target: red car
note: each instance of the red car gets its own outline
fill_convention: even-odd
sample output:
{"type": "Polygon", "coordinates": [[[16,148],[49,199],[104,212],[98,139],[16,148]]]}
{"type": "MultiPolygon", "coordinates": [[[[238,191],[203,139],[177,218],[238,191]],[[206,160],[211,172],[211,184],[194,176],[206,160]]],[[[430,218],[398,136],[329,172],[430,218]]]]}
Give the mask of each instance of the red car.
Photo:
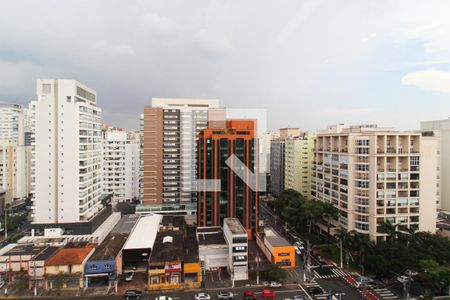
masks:
{"type": "Polygon", "coordinates": [[[270,290],[266,289],[261,292],[261,297],[264,299],[273,299],[277,296],[276,295],[275,291],[270,290]]]}
{"type": "Polygon", "coordinates": [[[254,292],[250,291],[246,291],[245,293],[244,291],[244,299],[246,300],[250,300],[257,299],[256,294],[254,292]]]}

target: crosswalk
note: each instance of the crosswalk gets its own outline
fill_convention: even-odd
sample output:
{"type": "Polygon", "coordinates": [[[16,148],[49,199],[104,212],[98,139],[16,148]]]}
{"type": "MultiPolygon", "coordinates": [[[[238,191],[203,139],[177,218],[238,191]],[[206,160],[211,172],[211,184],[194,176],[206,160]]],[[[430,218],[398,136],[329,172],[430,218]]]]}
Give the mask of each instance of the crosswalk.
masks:
{"type": "Polygon", "coordinates": [[[317,270],[313,270],[313,272],[316,278],[320,279],[331,278],[345,277],[350,275],[350,274],[338,268],[329,268],[327,269],[331,272],[327,272],[327,274],[320,274],[317,270]]]}
{"type": "Polygon", "coordinates": [[[324,294],[311,295],[314,299],[321,300],[326,300],[328,297],[328,293],[325,293],[325,290],[314,280],[310,281],[312,282],[304,283],[304,284],[308,290],[309,287],[317,287],[321,289],[324,293],[324,294]]]}
{"type": "Polygon", "coordinates": [[[382,299],[387,299],[385,300],[393,299],[397,299],[398,297],[388,289],[386,288],[373,288],[373,291],[382,299]]]}

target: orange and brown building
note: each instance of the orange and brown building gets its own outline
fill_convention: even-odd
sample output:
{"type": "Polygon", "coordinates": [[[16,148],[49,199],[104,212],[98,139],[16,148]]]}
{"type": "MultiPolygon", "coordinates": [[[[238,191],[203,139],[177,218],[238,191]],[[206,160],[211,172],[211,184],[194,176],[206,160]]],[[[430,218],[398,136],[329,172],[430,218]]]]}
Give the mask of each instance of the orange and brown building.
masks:
{"type": "Polygon", "coordinates": [[[250,176],[257,173],[257,159],[255,155],[258,145],[256,137],[255,120],[241,119],[229,119],[221,127],[215,126],[204,129],[198,137],[198,176],[199,180],[211,179],[220,180],[220,191],[209,191],[200,185],[205,181],[200,181],[197,212],[198,226],[222,226],[224,218],[237,218],[247,231],[250,238],[257,229],[258,223],[258,192],[253,190],[245,183],[250,181],[250,176]],[[226,163],[227,159],[234,154],[247,167],[246,174],[248,180],[244,182],[226,163]]]}

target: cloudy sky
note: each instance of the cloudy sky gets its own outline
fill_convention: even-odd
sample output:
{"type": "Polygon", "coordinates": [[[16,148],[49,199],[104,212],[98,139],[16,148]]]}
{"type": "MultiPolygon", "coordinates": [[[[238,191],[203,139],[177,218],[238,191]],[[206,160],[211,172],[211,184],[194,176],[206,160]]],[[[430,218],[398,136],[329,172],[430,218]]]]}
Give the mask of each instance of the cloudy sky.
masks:
{"type": "Polygon", "coordinates": [[[447,118],[450,114],[450,1],[378,0],[271,0],[176,1],[168,0],[154,1],[134,0],[39,1],[3,0],[0,12],[0,101],[25,104],[35,98],[35,78],[54,78],[77,79],[97,91],[99,104],[103,109],[104,121],[111,125],[138,129],[139,115],[152,97],[219,98],[223,106],[237,108],[267,108],[268,126],[272,129],[285,126],[295,126],[306,130],[319,129],[336,122],[349,124],[376,123],[401,129],[418,128],[420,120],[447,118]]]}

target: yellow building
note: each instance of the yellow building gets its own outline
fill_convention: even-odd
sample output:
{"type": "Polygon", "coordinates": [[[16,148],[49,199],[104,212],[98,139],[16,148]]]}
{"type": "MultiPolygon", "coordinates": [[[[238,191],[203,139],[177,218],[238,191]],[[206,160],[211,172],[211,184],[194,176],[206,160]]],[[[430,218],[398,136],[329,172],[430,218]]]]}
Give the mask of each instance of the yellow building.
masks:
{"type": "Polygon", "coordinates": [[[293,189],[309,199],[311,198],[311,182],[313,175],[314,153],[314,144],[315,134],[310,132],[296,137],[285,140],[285,165],[284,170],[285,174],[285,189],[293,189]]]}
{"type": "Polygon", "coordinates": [[[271,263],[278,266],[282,268],[296,268],[296,258],[295,247],[277,233],[271,228],[264,228],[264,230],[257,235],[257,243],[260,248],[267,258],[271,263]]]}

